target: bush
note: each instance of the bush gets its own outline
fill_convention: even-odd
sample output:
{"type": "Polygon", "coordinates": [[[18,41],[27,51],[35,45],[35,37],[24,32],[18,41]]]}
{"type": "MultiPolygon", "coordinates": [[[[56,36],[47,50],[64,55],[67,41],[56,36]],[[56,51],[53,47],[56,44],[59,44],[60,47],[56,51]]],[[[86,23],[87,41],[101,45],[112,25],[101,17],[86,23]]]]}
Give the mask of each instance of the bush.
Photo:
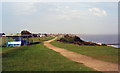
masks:
{"type": "Polygon", "coordinates": [[[72,36],[71,34],[71,36],[67,34],[67,35],[64,36],[64,37],[59,40],[60,41],[68,43],[79,43],[80,45],[80,42],[85,42],[82,40],[77,36],[72,36]]]}
{"type": "Polygon", "coordinates": [[[73,38],[76,43],[76,41],[79,42],[77,41],[81,42],[85,42],[79,38],[81,37],[75,36],[73,38]]]}
{"type": "Polygon", "coordinates": [[[68,42],[65,38],[61,38],[60,41],[64,42],[68,42]]]}
{"type": "Polygon", "coordinates": [[[102,43],[102,46],[108,46],[106,44],[102,43]]]}
{"type": "MultiPolygon", "coordinates": [[[[97,44],[92,42],[87,42],[80,39],[80,37],[72,35],[67,35],[69,34],[66,35],[62,38],[59,40],[58,41],[67,43],[71,43],[79,45],[83,45],[94,46],[101,46],[97,44]]],[[[105,45],[104,43],[103,45],[105,45]]]]}

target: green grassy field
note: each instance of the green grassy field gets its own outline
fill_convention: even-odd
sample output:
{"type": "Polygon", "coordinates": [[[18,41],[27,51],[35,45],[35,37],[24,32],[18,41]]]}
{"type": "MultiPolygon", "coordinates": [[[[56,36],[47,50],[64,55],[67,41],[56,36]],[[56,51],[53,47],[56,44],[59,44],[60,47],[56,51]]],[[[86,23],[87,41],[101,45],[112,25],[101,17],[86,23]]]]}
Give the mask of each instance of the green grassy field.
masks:
{"type": "Polygon", "coordinates": [[[19,48],[17,47],[2,47],[1,50],[2,48],[1,52],[3,52],[7,50],[12,49],[19,48]]]}
{"type": "Polygon", "coordinates": [[[66,43],[54,41],[50,43],[53,44],[55,46],[69,50],[75,52],[85,55],[90,56],[97,59],[110,62],[114,63],[118,63],[118,48],[116,48],[108,46],[81,46],[73,44],[66,43]]]}
{"type": "MultiPolygon", "coordinates": [[[[33,44],[35,42],[41,42],[49,40],[55,38],[53,37],[33,37],[35,38],[30,38],[30,40],[33,40],[33,44]]],[[[0,47],[0,52],[3,52],[11,49],[18,48],[18,47],[0,47]]],[[[6,41],[4,36],[0,41],[1,42],[4,44],[6,41]]],[[[1,46],[2,46],[2,44],[0,45],[1,46]]]]}
{"type": "MultiPolygon", "coordinates": [[[[23,46],[8,52],[4,53],[3,56],[3,60],[2,58],[3,64],[3,71],[95,71],[92,69],[87,67],[82,64],[77,63],[70,60],[62,56],[58,53],[50,49],[46,48],[43,44],[43,42],[39,43],[41,44],[36,44],[27,46],[23,46]]],[[[46,38],[43,40],[48,40],[54,38],[52,37],[48,37],[50,38],[46,38]]],[[[97,71],[96,73],[98,73],[97,71]]]]}
{"type": "Polygon", "coordinates": [[[76,63],[76,62],[71,61],[67,59],[55,52],[43,46],[43,44],[35,44],[37,45],[25,46],[20,48],[7,53],[3,54],[3,71],[70,71],[68,70],[73,71],[91,71],[93,70],[89,68],[84,66],[84,65],[76,63]]]}

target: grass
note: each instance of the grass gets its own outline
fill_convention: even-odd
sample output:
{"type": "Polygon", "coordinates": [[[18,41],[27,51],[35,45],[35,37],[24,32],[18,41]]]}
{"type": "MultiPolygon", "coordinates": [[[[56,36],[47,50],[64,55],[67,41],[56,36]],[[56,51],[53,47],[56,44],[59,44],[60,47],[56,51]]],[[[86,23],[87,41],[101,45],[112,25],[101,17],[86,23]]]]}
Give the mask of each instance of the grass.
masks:
{"type": "MultiPolygon", "coordinates": [[[[3,65],[2,67],[3,71],[96,71],[92,69],[88,67],[87,67],[82,64],[77,63],[66,58],[62,56],[58,53],[50,49],[49,49],[43,45],[43,43],[41,42],[40,44],[36,44],[27,46],[18,47],[18,48],[11,51],[7,52],[2,55],[3,56],[2,61],[3,61],[3,65]]],[[[54,37],[47,37],[42,41],[47,40],[51,39],[54,37]]],[[[37,38],[34,39],[37,41],[37,38]]],[[[97,71],[96,73],[98,73],[97,71]]],[[[99,73],[101,73],[100,71],[99,73]]]]}
{"type": "Polygon", "coordinates": [[[3,52],[7,50],[12,49],[19,48],[17,47],[4,47],[0,48],[2,49],[0,52],[3,52]]]}
{"type": "Polygon", "coordinates": [[[55,46],[66,49],[71,51],[85,55],[90,56],[97,59],[105,61],[114,63],[118,63],[118,48],[116,48],[108,46],[81,46],[73,44],[66,43],[54,41],[50,43],[53,44],[55,46]]]}
{"type": "MultiPolygon", "coordinates": [[[[53,37],[33,37],[35,38],[30,38],[30,40],[33,40],[33,44],[35,42],[41,42],[49,40],[55,38],[53,37]]],[[[17,48],[19,47],[3,47],[1,48],[0,46],[0,52],[2,52],[12,49],[17,48]]],[[[3,37],[0,41],[0,42],[5,43],[5,37],[3,37]]]]}
{"type": "Polygon", "coordinates": [[[7,53],[3,54],[3,71],[93,71],[93,70],[89,68],[84,66],[84,65],[76,63],[76,62],[71,61],[67,59],[55,52],[43,46],[43,44],[35,44],[37,45],[24,46],[20,48],[7,53]]]}
{"type": "Polygon", "coordinates": [[[53,37],[49,37],[51,36],[47,37],[38,37],[30,38],[30,39],[34,41],[32,42],[41,42],[49,40],[55,38],[53,37]]]}

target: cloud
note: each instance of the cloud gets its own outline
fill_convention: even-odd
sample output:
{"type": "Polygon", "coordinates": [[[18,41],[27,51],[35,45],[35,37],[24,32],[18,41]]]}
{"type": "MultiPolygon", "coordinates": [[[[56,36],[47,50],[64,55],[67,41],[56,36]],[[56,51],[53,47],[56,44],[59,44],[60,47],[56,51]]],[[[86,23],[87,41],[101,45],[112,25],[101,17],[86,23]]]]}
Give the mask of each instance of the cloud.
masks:
{"type": "Polygon", "coordinates": [[[65,13],[69,11],[70,10],[70,6],[58,6],[55,8],[49,8],[48,11],[60,12],[65,13]]]}
{"type": "Polygon", "coordinates": [[[98,16],[107,16],[107,12],[105,10],[97,8],[90,8],[89,11],[92,12],[93,15],[98,16]]]}
{"type": "Polygon", "coordinates": [[[54,8],[50,8],[50,9],[47,10],[50,11],[56,11],[56,12],[61,10],[58,8],[52,9],[54,8]]]}
{"type": "Polygon", "coordinates": [[[69,6],[65,6],[63,7],[59,6],[55,8],[51,8],[47,10],[52,12],[53,13],[55,12],[59,13],[55,15],[54,13],[53,16],[59,19],[65,19],[69,20],[75,18],[79,18],[80,16],[81,14],[82,16],[82,12],[80,10],[76,9],[69,8],[71,7],[69,6]]]}
{"type": "Polygon", "coordinates": [[[63,14],[59,14],[58,16],[62,19],[67,19],[68,20],[76,18],[80,18],[80,15],[83,13],[79,10],[72,10],[68,12],[63,14]]]}
{"type": "Polygon", "coordinates": [[[65,6],[65,8],[70,8],[70,6],[65,6]]]}
{"type": "Polygon", "coordinates": [[[19,3],[12,3],[12,9],[14,13],[14,14],[19,15],[30,15],[38,11],[37,10],[37,9],[34,2],[21,2],[19,3]]]}

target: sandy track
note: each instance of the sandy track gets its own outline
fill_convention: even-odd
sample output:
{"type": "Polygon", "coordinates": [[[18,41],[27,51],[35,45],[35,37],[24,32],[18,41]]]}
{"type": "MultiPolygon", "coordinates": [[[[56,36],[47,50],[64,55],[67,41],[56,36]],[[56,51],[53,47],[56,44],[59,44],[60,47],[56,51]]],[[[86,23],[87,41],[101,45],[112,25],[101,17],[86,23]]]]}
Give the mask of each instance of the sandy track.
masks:
{"type": "Polygon", "coordinates": [[[111,63],[102,61],[100,60],[95,59],[91,57],[86,56],[81,54],[76,53],[65,49],[56,47],[50,44],[50,42],[55,41],[53,40],[57,39],[57,37],[51,40],[47,41],[46,42],[45,40],[44,45],[50,49],[51,49],[59,53],[63,56],[73,61],[75,61],[79,63],[81,63],[85,65],[98,71],[118,71],[118,65],[116,64],[111,63]]]}

